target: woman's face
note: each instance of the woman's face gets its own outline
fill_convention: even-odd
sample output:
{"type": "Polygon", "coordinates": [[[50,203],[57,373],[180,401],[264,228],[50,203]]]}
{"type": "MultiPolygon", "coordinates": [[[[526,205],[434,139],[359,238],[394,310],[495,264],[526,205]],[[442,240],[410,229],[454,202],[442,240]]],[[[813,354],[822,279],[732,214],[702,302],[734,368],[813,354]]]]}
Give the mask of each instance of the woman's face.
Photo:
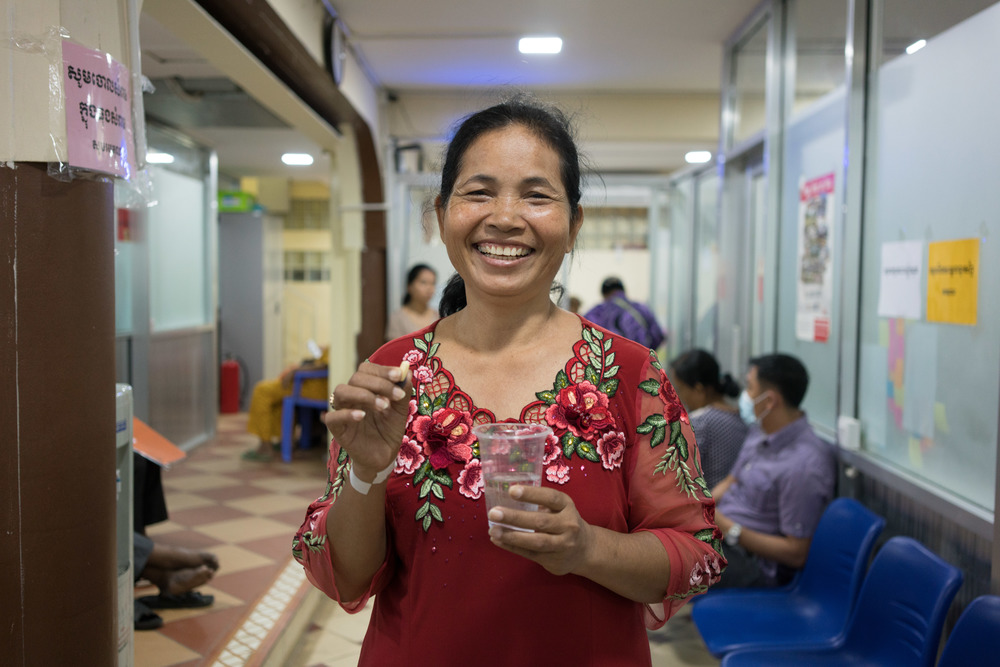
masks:
{"type": "Polygon", "coordinates": [[[425,269],[420,271],[414,279],[408,286],[408,292],[413,303],[425,306],[433,298],[436,288],[436,274],[432,271],[425,269]]]}
{"type": "Polygon", "coordinates": [[[447,203],[436,201],[440,233],[455,269],[464,279],[469,300],[494,297],[547,295],[565,254],[572,250],[582,219],[582,209],[572,222],[565,188],[562,182],[559,156],[549,145],[520,124],[485,133],[471,144],[463,157],[461,169],[447,203]]]}

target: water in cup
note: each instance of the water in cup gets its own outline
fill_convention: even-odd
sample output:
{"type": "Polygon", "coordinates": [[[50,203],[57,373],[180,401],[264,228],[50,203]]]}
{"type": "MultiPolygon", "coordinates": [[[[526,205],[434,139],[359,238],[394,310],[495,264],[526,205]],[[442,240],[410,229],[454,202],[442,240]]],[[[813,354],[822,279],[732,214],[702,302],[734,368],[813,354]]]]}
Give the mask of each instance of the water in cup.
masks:
{"type": "MultiPolygon", "coordinates": [[[[473,430],[479,441],[480,453],[487,511],[497,506],[520,510],[537,511],[537,505],[513,500],[509,494],[509,488],[516,484],[524,486],[540,486],[546,439],[552,431],[549,427],[538,424],[510,423],[476,425],[473,430]]],[[[516,530],[528,530],[504,524],[498,524],[516,530]]],[[[491,526],[495,523],[489,520],[491,526]]]]}

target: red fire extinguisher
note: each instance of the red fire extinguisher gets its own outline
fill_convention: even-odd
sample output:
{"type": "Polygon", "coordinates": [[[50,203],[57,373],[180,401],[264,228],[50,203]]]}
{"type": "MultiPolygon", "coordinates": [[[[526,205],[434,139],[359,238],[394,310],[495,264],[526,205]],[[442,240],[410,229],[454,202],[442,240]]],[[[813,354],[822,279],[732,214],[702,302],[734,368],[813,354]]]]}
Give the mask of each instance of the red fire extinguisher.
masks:
{"type": "Polygon", "coordinates": [[[220,384],[220,412],[224,414],[235,413],[239,412],[240,408],[240,367],[238,362],[233,359],[227,359],[221,363],[220,384]]]}

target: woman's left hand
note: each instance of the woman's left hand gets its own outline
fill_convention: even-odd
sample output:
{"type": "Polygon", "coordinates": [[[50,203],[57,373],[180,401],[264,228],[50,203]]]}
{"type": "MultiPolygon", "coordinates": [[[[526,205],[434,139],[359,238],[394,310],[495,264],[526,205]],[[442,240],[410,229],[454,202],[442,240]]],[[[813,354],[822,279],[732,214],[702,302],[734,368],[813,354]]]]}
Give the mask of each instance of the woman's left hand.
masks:
{"type": "Polygon", "coordinates": [[[538,511],[524,511],[503,507],[496,507],[490,510],[489,517],[491,521],[532,530],[535,532],[519,531],[497,525],[492,526],[489,531],[491,540],[495,545],[536,562],[553,574],[562,575],[575,572],[585,561],[591,541],[592,526],[582,519],[569,495],[552,488],[542,487],[514,486],[510,489],[511,497],[522,502],[538,504],[538,511]]]}

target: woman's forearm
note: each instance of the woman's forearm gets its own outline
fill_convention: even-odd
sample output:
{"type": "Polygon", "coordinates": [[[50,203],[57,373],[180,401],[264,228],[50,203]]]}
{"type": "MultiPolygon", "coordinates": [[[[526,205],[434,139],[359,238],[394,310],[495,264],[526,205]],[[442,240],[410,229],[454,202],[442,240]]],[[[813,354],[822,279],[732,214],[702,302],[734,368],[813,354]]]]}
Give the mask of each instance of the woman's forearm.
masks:
{"type": "Polygon", "coordinates": [[[625,534],[592,525],[587,554],[574,573],[587,578],[622,596],[637,602],[646,603],[662,602],[668,586],[671,567],[666,551],[656,536],[646,531],[629,534],[625,534]]]}
{"type": "Polygon", "coordinates": [[[385,560],[387,546],[385,516],[385,484],[373,485],[367,495],[360,494],[346,481],[340,496],[330,508],[326,519],[327,539],[337,587],[341,600],[345,602],[359,599],[369,588],[373,578],[385,560]]]}

